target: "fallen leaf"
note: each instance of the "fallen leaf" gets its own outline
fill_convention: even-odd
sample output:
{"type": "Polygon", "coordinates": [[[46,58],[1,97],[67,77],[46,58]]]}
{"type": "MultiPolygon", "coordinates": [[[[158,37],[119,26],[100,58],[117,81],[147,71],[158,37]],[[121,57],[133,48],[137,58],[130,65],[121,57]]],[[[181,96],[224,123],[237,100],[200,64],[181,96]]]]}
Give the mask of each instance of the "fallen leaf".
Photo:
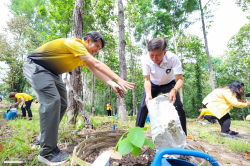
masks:
{"type": "Polygon", "coordinates": [[[0,144],[0,152],[2,152],[4,147],[4,144],[0,144]]]}
{"type": "Polygon", "coordinates": [[[192,136],[187,136],[187,140],[188,139],[194,140],[196,138],[192,136]]]}
{"type": "Polygon", "coordinates": [[[217,129],[218,132],[221,132],[221,129],[217,129]]]}
{"type": "Polygon", "coordinates": [[[250,153],[249,153],[245,156],[243,156],[244,158],[250,160],[250,153]]]}

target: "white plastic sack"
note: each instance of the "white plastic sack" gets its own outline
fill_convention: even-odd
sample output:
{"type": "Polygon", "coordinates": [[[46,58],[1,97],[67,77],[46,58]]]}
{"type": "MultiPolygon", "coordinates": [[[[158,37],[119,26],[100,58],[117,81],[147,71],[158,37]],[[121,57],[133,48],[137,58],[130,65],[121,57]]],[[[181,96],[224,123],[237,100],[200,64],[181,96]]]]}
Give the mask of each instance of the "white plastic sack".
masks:
{"type": "Polygon", "coordinates": [[[174,148],[182,148],[184,149],[186,145],[186,136],[183,130],[182,129],[181,125],[177,111],[172,103],[169,103],[169,101],[168,94],[163,94],[151,100],[150,99],[147,106],[149,113],[150,120],[151,126],[151,132],[152,138],[156,151],[161,150],[159,149],[169,147],[174,148]]]}

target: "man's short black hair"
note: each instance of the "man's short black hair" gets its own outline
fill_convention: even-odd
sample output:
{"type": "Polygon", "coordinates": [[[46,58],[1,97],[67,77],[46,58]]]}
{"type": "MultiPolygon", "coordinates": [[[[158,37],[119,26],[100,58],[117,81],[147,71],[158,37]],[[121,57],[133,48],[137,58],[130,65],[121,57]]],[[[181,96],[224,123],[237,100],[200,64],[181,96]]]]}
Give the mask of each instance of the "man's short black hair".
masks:
{"type": "Polygon", "coordinates": [[[151,40],[150,40],[148,44],[148,51],[154,50],[161,49],[161,51],[165,51],[167,46],[166,40],[163,38],[155,38],[151,40]]]}
{"type": "Polygon", "coordinates": [[[102,43],[102,48],[104,48],[105,44],[105,39],[104,38],[99,32],[95,31],[89,31],[89,32],[85,34],[84,39],[85,40],[87,40],[89,37],[91,40],[91,42],[98,42],[96,41],[100,39],[102,43]]]}
{"type": "Polygon", "coordinates": [[[198,108],[198,110],[203,108],[201,107],[196,107],[198,108]]]}

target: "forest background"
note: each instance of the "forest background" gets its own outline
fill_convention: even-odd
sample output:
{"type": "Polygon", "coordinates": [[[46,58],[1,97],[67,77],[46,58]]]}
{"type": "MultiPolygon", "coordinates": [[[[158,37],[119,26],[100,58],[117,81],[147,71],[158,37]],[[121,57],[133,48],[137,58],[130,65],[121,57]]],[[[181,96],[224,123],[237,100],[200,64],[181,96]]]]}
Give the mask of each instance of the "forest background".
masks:
{"type": "MultiPolygon", "coordinates": [[[[125,99],[126,109],[130,115],[136,115],[140,104],[144,87],[144,76],[142,75],[141,60],[142,56],[147,56],[147,42],[154,37],[164,37],[168,42],[167,50],[173,52],[178,56],[182,63],[185,84],[180,92],[187,117],[192,118],[197,117],[199,113],[196,108],[202,105],[202,99],[214,89],[237,80],[245,83],[245,92],[250,92],[250,39],[250,17],[248,17],[248,22],[228,41],[227,48],[222,56],[212,56],[209,53],[209,43],[206,38],[207,31],[212,25],[214,12],[210,5],[220,5],[220,1],[210,0],[205,1],[195,0],[135,0],[123,1],[124,25],[125,39],[126,43],[124,56],[125,60],[121,61],[119,53],[119,20],[118,3],[113,0],[84,0],[82,13],[84,34],[91,30],[99,31],[106,38],[106,45],[96,57],[107,65],[120,76],[121,72],[121,63],[125,63],[126,69],[127,80],[136,84],[134,90],[128,90],[125,99]],[[199,37],[200,35],[188,33],[187,28],[198,21],[202,26],[202,17],[204,20],[204,25],[202,30],[196,33],[203,33],[203,38],[199,37]]],[[[0,61],[4,62],[8,67],[7,69],[0,66],[1,73],[5,70],[5,75],[0,85],[0,95],[5,97],[9,92],[14,91],[27,93],[36,98],[35,94],[23,75],[22,70],[22,65],[27,56],[36,48],[54,39],[72,37],[74,36],[73,15],[75,0],[10,0],[8,7],[13,16],[7,23],[4,33],[0,33],[0,61]]],[[[81,72],[82,90],[81,95],[86,107],[87,111],[91,112],[94,108],[97,114],[106,114],[106,105],[109,101],[113,107],[114,115],[117,111],[117,99],[115,94],[112,89],[99,80],[84,66],[81,72]]],[[[232,119],[245,120],[246,115],[250,114],[249,107],[243,109],[235,108],[231,111],[231,115],[232,119]]],[[[242,9],[242,12],[249,13],[250,0],[234,0],[236,5],[242,9]]],[[[64,79],[68,74],[63,75],[64,79]]]]}

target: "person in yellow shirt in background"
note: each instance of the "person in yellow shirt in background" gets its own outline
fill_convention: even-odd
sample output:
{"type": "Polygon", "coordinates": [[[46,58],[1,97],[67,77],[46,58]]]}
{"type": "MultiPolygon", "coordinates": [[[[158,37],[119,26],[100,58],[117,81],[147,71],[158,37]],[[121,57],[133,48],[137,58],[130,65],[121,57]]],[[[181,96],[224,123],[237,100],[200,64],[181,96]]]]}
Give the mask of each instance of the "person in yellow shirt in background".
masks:
{"type": "Polygon", "coordinates": [[[134,88],[134,83],[131,83],[124,80],[116,74],[105,64],[95,58],[94,55],[98,53],[105,45],[105,39],[98,31],[90,31],[84,35],[83,40],[72,38],[62,38],[51,41],[35,49],[27,58],[23,66],[23,72],[27,80],[31,85],[36,94],[40,104],[39,110],[40,122],[40,133],[38,137],[36,145],[40,145],[40,151],[38,155],[38,161],[50,165],[59,165],[67,161],[68,154],[61,152],[57,145],[58,139],[58,132],[59,124],[63,117],[67,109],[67,93],[66,86],[62,80],[62,74],[71,71],[80,66],[87,66],[95,76],[108,85],[111,86],[118,96],[125,97],[126,88],[130,89],[134,88]]]}
{"type": "Polygon", "coordinates": [[[216,89],[206,96],[202,103],[207,107],[209,111],[215,115],[218,119],[219,123],[221,127],[221,135],[224,137],[237,138],[239,137],[233,136],[238,134],[238,132],[232,131],[230,130],[231,118],[229,112],[233,107],[243,108],[249,106],[250,106],[250,102],[242,100],[242,93],[244,88],[244,84],[242,82],[236,81],[229,85],[225,85],[220,87],[216,89]]]}
{"type": "Polygon", "coordinates": [[[13,101],[16,97],[17,101],[17,102],[11,105],[10,107],[13,107],[19,105],[20,101],[21,102],[24,104],[21,106],[22,114],[22,118],[26,118],[26,110],[27,110],[29,118],[28,119],[28,120],[32,120],[32,112],[30,108],[32,103],[33,99],[30,95],[23,93],[11,92],[8,94],[8,98],[11,99],[13,99],[13,101]]]}
{"type": "Polygon", "coordinates": [[[247,121],[250,121],[250,116],[249,114],[246,118],[247,121]]]}
{"type": "Polygon", "coordinates": [[[111,116],[112,107],[110,103],[109,104],[108,102],[107,107],[108,116],[111,116]]]}
{"type": "Polygon", "coordinates": [[[202,107],[198,107],[198,109],[200,113],[199,117],[195,120],[197,121],[202,118],[201,122],[202,121],[205,119],[211,123],[215,124],[216,123],[216,119],[217,119],[208,109],[204,108],[202,110],[202,107]]]}

